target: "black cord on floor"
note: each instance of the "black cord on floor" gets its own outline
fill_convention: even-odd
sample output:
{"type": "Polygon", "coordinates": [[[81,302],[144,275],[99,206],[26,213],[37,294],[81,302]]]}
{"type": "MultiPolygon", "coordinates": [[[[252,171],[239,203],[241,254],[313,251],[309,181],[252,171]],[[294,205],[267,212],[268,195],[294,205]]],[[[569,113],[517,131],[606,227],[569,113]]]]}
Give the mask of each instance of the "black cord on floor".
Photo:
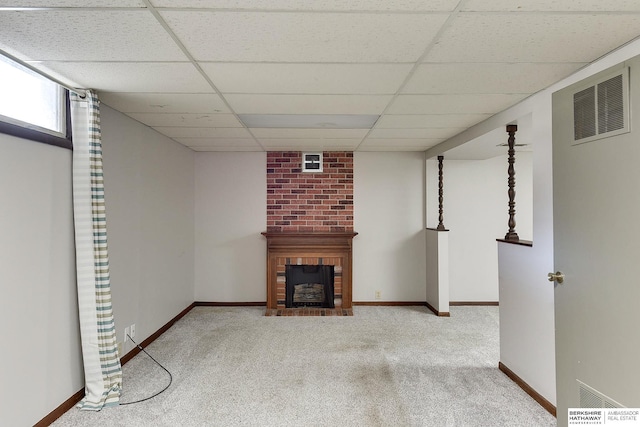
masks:
{"type": "Polygon", "coordinates": [[[172,374],[161,364],[137,343],[128,335],[127,335],[130,340],[143,352],[150,358],[159,366],[169,375],[169,382],[166,387],[151,396],[135,401],[122,403],[121,401],[118,405],[127,405],[139,403],[149,400],[157,396],[162,393],[169,388],[172,383],[172,374]]]}

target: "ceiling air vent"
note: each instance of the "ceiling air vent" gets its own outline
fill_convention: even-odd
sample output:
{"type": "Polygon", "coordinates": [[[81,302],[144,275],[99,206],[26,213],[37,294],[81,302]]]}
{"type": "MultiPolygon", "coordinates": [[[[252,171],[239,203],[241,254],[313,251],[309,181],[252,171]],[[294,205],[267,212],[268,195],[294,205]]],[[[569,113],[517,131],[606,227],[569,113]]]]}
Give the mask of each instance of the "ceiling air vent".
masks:
{"type": "Polygon", "coordinates": [[[629,71],[627,67],[613,74],[600,79],[594,84],[581,89],[573,95],[574,129],[574,144],[579,144],[607,137],[629,132],[629,71]]]}

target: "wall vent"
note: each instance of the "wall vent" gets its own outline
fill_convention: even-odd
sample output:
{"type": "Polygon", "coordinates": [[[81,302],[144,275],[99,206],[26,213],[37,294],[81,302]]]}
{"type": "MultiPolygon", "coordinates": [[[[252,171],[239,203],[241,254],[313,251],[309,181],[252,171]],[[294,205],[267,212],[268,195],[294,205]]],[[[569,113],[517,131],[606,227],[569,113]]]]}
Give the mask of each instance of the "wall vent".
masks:
{"type": "Polygon", "coordinates": [[[624,406],[612,399],[589,386],[579,380],[576,380],[579,387],[580,408],[624,408],[624,406]]]}
{"type": "Polygon", "coordinates": [[[323,152],[317,153],[302,153],[302,172],[323,172],[323,152]]]}
{"type": "Polygon", "coordinates": [[[595,82],[591,82],[589,86],[580,88],[573,96],[574,130],[574,145],[625,133],[630,132],[629,115],[629,68],[626,67],[595,82]]]}

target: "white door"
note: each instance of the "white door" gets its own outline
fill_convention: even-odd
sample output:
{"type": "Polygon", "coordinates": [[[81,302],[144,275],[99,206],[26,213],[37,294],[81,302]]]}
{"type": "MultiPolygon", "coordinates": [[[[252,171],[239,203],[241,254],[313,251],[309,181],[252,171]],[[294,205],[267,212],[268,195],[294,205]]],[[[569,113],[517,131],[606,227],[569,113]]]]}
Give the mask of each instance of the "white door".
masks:
{"type": "MultiPolygon", "coordinates": [[[[630,66],[631,98],[631,132],[574,145],[574,94],[580,87],[571,87],[558,92],[553,97],[554,244],[555,270],[564,274],[564,283],[555,285],[556,358],[558,426],[567,426],[567,407],[593,406],[603,397],[628,407],[640,407],[640,61],[636,58],[626,64],[630,66]]],[[[595,77],[601,78],[612,70],[595,77]]]]}

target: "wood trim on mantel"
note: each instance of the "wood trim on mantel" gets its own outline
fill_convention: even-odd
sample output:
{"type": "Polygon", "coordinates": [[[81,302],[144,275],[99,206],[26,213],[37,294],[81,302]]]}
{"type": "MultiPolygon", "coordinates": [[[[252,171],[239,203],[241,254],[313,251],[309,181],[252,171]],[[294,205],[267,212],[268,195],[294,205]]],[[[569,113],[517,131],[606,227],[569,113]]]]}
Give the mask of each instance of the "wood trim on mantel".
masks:
{"type": "Polygon", "coordinates": [[[262,232],[261,234],[267,238],[267,243],[268,247],[275,248],[282,245],[286,245],[287,247],[294,246],[306,247],[311,246],[331,246],[343,244],[351,245],[351,240],[359,233],[355,232],[262,232]]]}

